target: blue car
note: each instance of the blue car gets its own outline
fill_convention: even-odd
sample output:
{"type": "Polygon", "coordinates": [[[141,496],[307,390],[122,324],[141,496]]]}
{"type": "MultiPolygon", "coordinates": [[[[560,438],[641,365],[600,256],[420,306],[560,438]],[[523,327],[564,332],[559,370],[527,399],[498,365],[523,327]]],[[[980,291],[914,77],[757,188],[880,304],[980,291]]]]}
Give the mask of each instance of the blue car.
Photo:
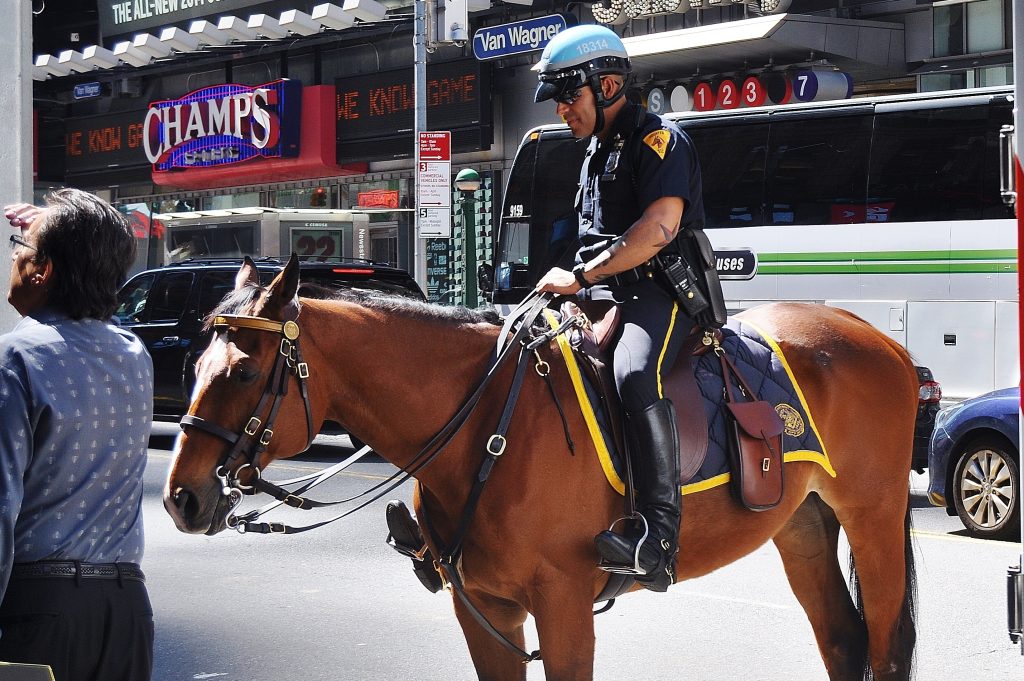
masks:
{"type": "Polygon", "coordinates": [[[958,515],[970,534],[977,537],[995,539],[1015,539],[1019,536],[1021,517],[1020,504],[1018,410],[1020,397],[1018,386],[994,391],[945,408],[938,413],[929,446],[929,499],[933,505],[944,507],[950,515],[958,515]]]}

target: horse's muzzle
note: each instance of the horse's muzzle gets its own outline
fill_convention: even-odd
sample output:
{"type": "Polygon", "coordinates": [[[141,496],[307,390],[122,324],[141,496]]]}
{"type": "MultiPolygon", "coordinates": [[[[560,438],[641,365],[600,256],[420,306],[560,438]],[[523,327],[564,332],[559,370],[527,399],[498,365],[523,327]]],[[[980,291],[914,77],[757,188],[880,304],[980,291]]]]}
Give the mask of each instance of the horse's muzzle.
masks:
{"type": "Polygon", "coordinates": [[[203,506],[198,496],[187,488],[178,487],[174,489],[166,488],[164,496],[164,508],[172,518],[178,530],[187,533],[212,535],[218,533],[227,527],[225,519],[229,510],[219,499],[212,511],[208,515],[208,519],[204,519],[202,511],[203,506]]]}

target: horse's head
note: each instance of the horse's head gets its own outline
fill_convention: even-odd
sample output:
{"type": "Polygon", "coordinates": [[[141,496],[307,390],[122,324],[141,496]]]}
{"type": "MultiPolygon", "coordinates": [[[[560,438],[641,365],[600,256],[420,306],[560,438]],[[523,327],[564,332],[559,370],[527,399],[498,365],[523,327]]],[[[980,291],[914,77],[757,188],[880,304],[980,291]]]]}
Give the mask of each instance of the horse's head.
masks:
{"type": "Polygon", "coordinates": [[[196,364],[196,383],[189,412],[182,420],[182,428],[164,492],[164,505],[181,532],[214,534],[225,528],[228,516],[263,468],[273,459],[290,456],[305,449],[320,425],[314,423],[304,381],[309,373],[299,351],[298,261],[294,254],[284,269],[265,290],[260,287],[256,265],[247,257],[236,278],[235,287],[206,321],[213,331],[211,342],[196,364]],[[274,429],[274,425],[293,424],[291,428],[274,429]]]}

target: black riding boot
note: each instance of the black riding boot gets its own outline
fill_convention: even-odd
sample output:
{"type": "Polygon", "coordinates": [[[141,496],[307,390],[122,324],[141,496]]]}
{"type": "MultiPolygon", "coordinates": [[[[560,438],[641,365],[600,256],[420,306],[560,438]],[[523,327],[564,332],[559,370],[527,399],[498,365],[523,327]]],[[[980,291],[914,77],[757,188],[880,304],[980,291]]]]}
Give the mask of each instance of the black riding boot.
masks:
{"type": "Polygon", "coordinates": [[[681,512],[681,501],[678,436],[673,405],[669,399],[662,399],[640,412],[629,417],[629,424],[636,446],[632,459],[637,472],[638,510],[646,520],[648,536],[643,540],[643,521],[639,521],[628,536],[607,530],[596,536],[595,545],[601,557],[600,567],[609,571],[634,573],[638,563],[641,573],[635,577],[648,590],[663,592],[675,581],[675,559],[677,551],[681,512]]]}

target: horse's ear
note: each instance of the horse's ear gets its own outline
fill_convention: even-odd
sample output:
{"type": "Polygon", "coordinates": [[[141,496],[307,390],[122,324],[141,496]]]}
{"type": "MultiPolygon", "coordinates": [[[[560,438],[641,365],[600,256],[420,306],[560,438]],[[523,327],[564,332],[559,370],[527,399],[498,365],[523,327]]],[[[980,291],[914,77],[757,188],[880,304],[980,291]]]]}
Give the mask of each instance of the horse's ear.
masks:
{"type": "Polygon", "coordinates": [[[281,311],[289,303],[295,299],[299,283],[299,262],[298,257],[294,252],[284,269],[274,278],[269,287],[269,293],[264,304],[264,314],[269,310],[281,311]]]}
{"type": "Polygon", "coordinates": [[[236,274],[235,283],[235,290],[238,290],[249,284],[255,285],[259,285],[259,277],[257,268],[253,260],[246,254],[239,272],[236,274]]]}

